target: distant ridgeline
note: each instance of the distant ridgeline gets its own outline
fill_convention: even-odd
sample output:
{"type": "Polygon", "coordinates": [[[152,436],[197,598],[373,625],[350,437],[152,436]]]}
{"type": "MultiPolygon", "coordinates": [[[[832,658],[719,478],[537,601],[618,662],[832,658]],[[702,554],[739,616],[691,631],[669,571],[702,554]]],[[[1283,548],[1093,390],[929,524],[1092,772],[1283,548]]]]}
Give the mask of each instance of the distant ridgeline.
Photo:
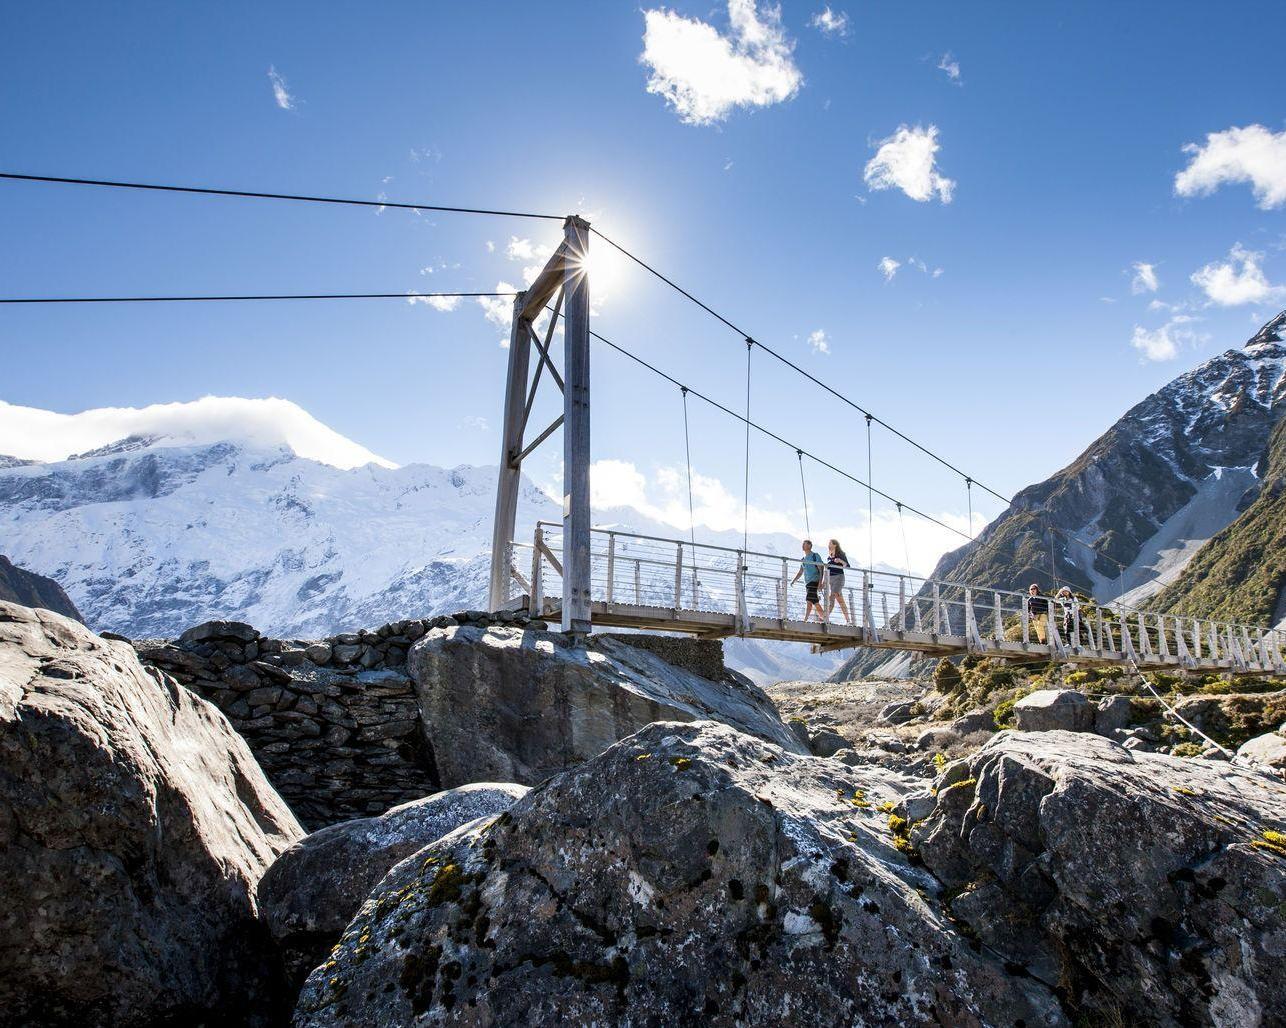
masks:
{"type": "MultiPolygon", "coordinates": [[[[1286,580],[1286,504],[1282,496],[1286,474],[1286,435],[1280,426],[1286,409],[1286,311],[1261,328],[1240,350],[1230,350],[1185,373],[1132,408],[1067,467],[1045,481],[1019,491],[1009,509],[973,541],[941,558],[931,577],[1019,590],[1036,581],[1045,591],[1061,584],[1105,602],[1125,593],[1128,603],[1174,613],[1265,622],[1286,616],[1281,597],[1286,580]]],[[[834,677],[839,681],[878,673],[888,656],[868,651],[855,654],[834,677]]]]}
{"type": "Polygon", "coordinates": [[[82,618],[74,604],[59,584],[51,579],[25,570],[13,564],[7,557],[0,555],[0,601],[17,603],[25,606],[46,609],[83,622],[82,618]]]}

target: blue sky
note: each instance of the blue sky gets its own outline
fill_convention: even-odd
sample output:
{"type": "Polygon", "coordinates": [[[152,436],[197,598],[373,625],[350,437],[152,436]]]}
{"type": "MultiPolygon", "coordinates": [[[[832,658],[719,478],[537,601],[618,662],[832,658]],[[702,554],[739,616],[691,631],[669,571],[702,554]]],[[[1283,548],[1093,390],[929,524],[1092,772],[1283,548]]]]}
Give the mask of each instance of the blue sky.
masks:
{"type": "MultiPolygon", "coordinates": [[[[781,2],[781,8],[735,2],[652,4],[53,4],[10,7],[0,45],[0,168],[11,171],[583,214],[757,336],[1004,493],[1049,476],[1141,397],[1207,356],[1238,344],[1286,302],[1286,120],[1280,71],[1262,45],[1286,31],[1286,9],[1274,4],[1017,4],[781,2]]],[[[448,312],[394,300],[322,303],[0,309],[1,400],[64,412],[217,396],[285,396],[350,438],[397,462],[482,463],[496,461],[506,334],[471,300],[448,312]]],[[[491,289],[521,278],[559,234],[557,223],[176,196],[0,182],[0,275],[6,295],[491,289]]],[[[744,403],[744,348],[736,336],[620,260],[594,261],[595,329],[735,408],[744,403]]],[[[684,448],[678,393],[599,349],[594,352],[594,447],[600,492],[673,515],[684,448]]],[[[751,413],[782,435],[864,475],[866,434],[858,416],[769,360],[756,357],[751,413]]],[[[710,522],[733,519],[742,493],[741,427],[693,403],[693,453],[710,522]]],[[[877,486],[964,526],[961,482],[878,432],[872,454],[877,486]]],[[[750,496],[757,528],[793,527],[802,518],[795,453],[756,440],[750,496]]],[[[864,531],[865,492],[811,467],[812,522],[864,531]]],[[[561,448],[555,444],[530,469],[539,482],[555,480],[561,448]]]]}

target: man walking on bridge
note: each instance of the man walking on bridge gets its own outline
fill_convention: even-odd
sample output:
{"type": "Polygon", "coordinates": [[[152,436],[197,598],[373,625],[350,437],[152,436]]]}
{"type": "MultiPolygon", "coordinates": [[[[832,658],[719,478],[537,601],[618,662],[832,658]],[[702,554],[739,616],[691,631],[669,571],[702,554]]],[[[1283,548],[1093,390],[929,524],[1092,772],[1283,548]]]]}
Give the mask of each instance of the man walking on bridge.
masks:
{"type": "Polygon", "coordinates": [[[806,589],[806,608],[804,622],[809,621],[814,610],[820,623],[823,619],[823,613],[818,591],[822,573],[825,563],[819,554],[814,552],[812,541],[806,538],[802,543],[803,556],[800,567],[791,583],[793,586],[803,575],[806,589]]]}

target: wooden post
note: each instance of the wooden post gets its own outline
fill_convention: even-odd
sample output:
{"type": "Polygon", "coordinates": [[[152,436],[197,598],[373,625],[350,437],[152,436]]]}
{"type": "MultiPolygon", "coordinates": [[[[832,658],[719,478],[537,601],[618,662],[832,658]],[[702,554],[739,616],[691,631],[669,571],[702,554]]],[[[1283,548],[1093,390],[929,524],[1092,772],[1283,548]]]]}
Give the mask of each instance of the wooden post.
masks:
{"type": "Polygon", "coordinates": [[[590,441],[590,301],[588,273],[585,262],[589,244],[589,223],[573,214],[564,222],[565,240],[570,256],[564,268],[565,312],[564,333],[564,420],[563,574],[562,631],[586,635],[591,629],[590,558],[590,537],[591,523],[589,469],[591,452],[590,441]]]}
{"type": "Polygon", "coordinates": [[[517,506],[521,481],[521,465],[515,460],[522,447],[531,342],[531,325],[520,316],[525,293],[520,292],[515,298],[510,340],[503,416],[502,445],[493,527],[492,555],[489,591],[489,608],[494,611],[500,609],[508,599],[508,569],[516,523],[517,506]]]}

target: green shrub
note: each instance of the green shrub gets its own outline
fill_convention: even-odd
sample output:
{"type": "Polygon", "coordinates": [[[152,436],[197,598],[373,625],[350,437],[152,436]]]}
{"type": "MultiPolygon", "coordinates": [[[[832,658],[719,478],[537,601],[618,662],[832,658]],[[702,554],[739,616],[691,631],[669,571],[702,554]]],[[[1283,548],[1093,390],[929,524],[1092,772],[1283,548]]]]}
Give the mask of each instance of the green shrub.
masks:
{"type": "Polygon", "coordinates": [[[1199,757],[1204,749],[1200,744],[1193,742],[1182,742],[1172,748],[1172,755],[1182,757],[1199,757]]]}

